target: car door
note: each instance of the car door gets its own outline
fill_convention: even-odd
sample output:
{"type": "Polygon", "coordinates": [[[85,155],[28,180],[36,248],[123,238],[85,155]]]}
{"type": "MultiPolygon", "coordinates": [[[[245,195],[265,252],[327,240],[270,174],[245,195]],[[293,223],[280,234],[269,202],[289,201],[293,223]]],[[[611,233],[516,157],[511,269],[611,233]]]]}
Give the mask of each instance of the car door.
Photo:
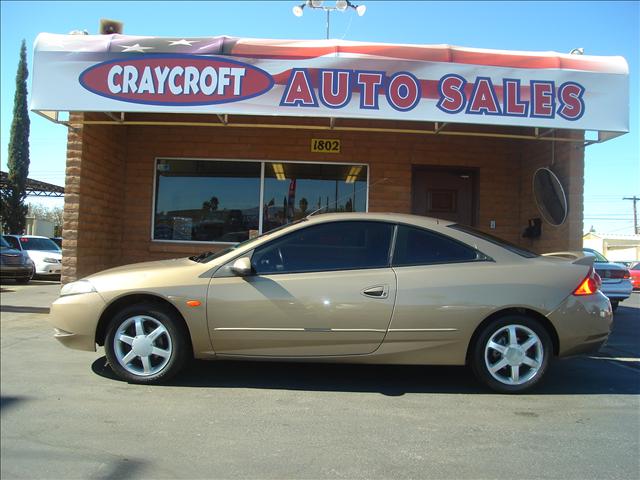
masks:
{"type": "Polygon", "coordinates": [[[471,246],[430,230],[399,224],[392,263],[397,278],[398,293],[392,321],[384,343],[392,348],[394,344],[407,348],[411,346],[416,350],[431,350],[429,361],[435,363],[456,363],[463,357],[472,332],[479,320],[487,316],[493,308],[485,279],[494,273],[494,262],[471,246]]]}
{"type": "Polygon", "coordinates": [[[214,276],[210,284],[207,307],[208,319],[214,350],[219,354],[270,356],[317,356],[366,354],[375,351],[383,340],[391,318],[396,294],[396,277],[389,265],[390,248],[394,225],[383,222],[357,221],[340,221],[315,224],[295,231],[256,248],[250,258],[254,274],[242,277],[228,275],[214,276]]]}

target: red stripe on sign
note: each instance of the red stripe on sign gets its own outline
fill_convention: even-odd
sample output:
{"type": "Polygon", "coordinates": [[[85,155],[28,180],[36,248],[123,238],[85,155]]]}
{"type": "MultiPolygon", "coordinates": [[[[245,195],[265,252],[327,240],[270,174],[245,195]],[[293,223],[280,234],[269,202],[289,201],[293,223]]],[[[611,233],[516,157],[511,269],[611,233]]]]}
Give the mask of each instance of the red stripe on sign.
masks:
{"type": "Polygon", "coordinates": [[[340,53],[381,56],[401,60],[412,60],[500,67],[530,69],[567,69],[600,72],[605,72],[611,69],[611,63],[596,59],[590,59],[575,55],[570,58],[559,55],[548,56],[501,53],[495,53],[488,51],[469,51],[445,46],[441,47],[381,45],[317,46],[313,47],[281,46],[239,43],[231,50],[230,55],[253,58],[290,60],[299,59],[308,59],[340,53]]]}

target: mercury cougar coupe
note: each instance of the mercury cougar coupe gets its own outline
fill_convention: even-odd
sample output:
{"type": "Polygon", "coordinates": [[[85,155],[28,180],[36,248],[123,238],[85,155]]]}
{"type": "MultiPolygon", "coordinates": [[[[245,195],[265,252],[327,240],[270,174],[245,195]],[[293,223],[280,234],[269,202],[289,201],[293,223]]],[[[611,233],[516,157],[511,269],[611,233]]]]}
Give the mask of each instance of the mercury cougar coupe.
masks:
{"type": "Polygon", "coordinates": [[[593,269],[593,258],[579,254],[572,258],[540,256],[463,225],[412,215],[368,213],[342,213],[312,216],[221,251],[186,258],[137,264],[110,269],[64,286],[58,300],[52,305],[50,319],[55,327],[55,337],[68,347],[92,351],[103,345],[112,370],[125,381],[148,384],[162,382],[179,372],[190,358],[276,360],[388,364],[468,365],[483,384],[499,392],[514,393],[529,389],[542,379],[552,358],[597,350],[608,338],[612,321],[611,302],[599,291],[599,280],[593,269]]]}

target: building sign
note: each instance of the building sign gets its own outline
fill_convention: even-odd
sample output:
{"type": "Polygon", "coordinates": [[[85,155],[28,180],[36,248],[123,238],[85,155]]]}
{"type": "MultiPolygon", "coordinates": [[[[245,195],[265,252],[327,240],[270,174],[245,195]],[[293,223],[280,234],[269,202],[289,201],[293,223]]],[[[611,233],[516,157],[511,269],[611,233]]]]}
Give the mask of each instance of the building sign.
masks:
{"type": "Polygon", "coordinates": [[[340,153],[341,149],[341,141],[338,139],[322,139],[313,138],[311,141],[311,152],[316,153],[340,153]]]}
{"type": "Polygon", "coordinates": [[[41,34],[36,41],[31,109],[43,111],[80,111],[206,113],[389,119],[577,129],[628,132],[628,65],[622,57],[599,57],[549,53],[492,51],[441,46],[370,44],[340,41],[287,41],[241,39],[225,37],[182,39],[112,35],[85,36],[41,34]]]}

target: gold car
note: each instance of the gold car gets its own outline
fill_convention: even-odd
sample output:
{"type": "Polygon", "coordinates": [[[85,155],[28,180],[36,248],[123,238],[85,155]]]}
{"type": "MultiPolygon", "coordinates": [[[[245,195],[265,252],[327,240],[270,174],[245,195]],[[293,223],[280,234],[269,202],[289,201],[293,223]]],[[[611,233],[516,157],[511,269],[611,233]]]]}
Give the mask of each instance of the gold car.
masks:
{"type": "Polygon", "coordinates": [[[250,359],[392,364],[469,365],[484,384],[500,392],[520,392],[541,381],[551,358],[596,350],[607,340],[613,318],[610,303],[600,290],[590,257],[540,256],[477,231],[451,222],[409,215],[366,213],[316,215],[221,251],[188,258],[137,264],[111,269],[63,286],[60,298],[52,305],[50,317],[57,339],[70,348],[95,351],[97,345],[104,346],[111,368],[120,378],[137,383],[157,383],[175,375],[189,359],[250,359]]]}

